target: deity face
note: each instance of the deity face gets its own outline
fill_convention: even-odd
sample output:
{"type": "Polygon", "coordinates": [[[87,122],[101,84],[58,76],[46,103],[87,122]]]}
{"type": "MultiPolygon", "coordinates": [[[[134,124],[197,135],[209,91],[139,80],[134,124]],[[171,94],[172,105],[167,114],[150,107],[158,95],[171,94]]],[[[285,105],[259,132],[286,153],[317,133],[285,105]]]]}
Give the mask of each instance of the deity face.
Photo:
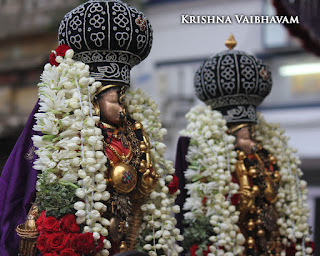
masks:
{"type": "Polygon", "coordinates": [[[250,154],[254,153],[256,145],[256,144],[252,137],[252,131],[250,126],[246,126],[235,132],[236,140],[236,146],[238,147],[246,153],[247,155],[250,154]]]}
{"type": "Polygon", "coordinates": [[[98,105],[99,103],[101,121],[104,122],[115,125],[120,125],[122,121],[123,114],[124,108],[124,104],[119,102],[119,96],[118,91],[115,87],[115,89],[109,89],[108,91],[101,93],[102,94],[98,96],[98,105]]]}

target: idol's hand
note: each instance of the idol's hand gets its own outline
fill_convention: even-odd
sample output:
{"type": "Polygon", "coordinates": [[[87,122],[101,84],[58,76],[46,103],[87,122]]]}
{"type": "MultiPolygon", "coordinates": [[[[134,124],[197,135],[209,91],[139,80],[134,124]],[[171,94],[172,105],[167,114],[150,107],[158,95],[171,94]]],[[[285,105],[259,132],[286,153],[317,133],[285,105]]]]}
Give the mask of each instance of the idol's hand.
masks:
{"type": "Polygon", "coordinates": [[[138,189],[141,194],[146,195],[150,194],[154,189],[159,178],[159,175],[153,171],[149,169],[147,169],[143,174],[141,178],[141,181],[138,189]]]}
{"type": "Polygon", "coordinates": [[[244,189],[239,192],[240,194],[240,211],[246,212],[251,210],[254,204],[254,200],[255,198],[252,192],[246,189],[244,189]]]}

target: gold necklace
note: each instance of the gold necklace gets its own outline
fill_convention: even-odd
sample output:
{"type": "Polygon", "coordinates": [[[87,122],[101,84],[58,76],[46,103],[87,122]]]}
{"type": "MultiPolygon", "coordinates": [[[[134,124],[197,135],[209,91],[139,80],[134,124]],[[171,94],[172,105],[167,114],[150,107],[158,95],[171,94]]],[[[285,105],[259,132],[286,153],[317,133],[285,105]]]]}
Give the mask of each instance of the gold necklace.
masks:
{"type": "Polygon", "coordinates": [[[121,156],[110,144],[109,144],[104,141],[104,145],[106,145],[118,158],[118,159],[124,163],[126,163],[130,162],[130,159],[131,161],[133,155],[132,154],[132,148],[130,144],[129,147],[129,151],[127,155],[126,156],[123,152],[122,154],[121,156]]]}
{"type": "Polygon", "coordinates": [[[103,122],[100,123],[102,124],[104,128],[108,129],[117,130],[117,127],[111,125],[103,122]]]}

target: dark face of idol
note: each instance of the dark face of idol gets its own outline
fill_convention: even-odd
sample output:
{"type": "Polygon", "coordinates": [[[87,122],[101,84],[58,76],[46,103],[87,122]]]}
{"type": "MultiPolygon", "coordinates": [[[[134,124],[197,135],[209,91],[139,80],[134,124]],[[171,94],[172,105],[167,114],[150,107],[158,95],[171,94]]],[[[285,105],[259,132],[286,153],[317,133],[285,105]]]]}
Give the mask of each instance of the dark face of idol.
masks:
{"type": "Polygon", "coordinates": [[[236,146],[237,146],[241,149],[247,154],[251,154],[254,153],[256,145],[255,141],[253,139],[253,132],[250,126],[249,126],[241,128],[239,131],[236,132],[236,146]]]}
{"type": "Polygon", "coordinates": [[[125,108],[123,102],[119,100],[119,95],[118,90],[117,88],[113,88],[101,93],[98,97],[98,102],[100,109],[100,113],[101,121],[104,122],[115,125],[120,125],[123,119],[123,113],[125,108]]]}

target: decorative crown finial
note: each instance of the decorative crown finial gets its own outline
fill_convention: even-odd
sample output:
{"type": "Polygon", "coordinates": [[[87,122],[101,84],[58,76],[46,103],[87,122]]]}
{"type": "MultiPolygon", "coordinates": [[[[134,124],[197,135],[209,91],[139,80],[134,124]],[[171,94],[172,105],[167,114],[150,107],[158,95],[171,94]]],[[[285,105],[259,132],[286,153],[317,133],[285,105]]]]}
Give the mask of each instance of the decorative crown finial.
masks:
{"type": "Polygon", "coordinates": [[[231,34],[225,42],[225,45],[229,48],[227,49],[232,50],[237,44],[237,43],[232,33],[231,34]]]}

